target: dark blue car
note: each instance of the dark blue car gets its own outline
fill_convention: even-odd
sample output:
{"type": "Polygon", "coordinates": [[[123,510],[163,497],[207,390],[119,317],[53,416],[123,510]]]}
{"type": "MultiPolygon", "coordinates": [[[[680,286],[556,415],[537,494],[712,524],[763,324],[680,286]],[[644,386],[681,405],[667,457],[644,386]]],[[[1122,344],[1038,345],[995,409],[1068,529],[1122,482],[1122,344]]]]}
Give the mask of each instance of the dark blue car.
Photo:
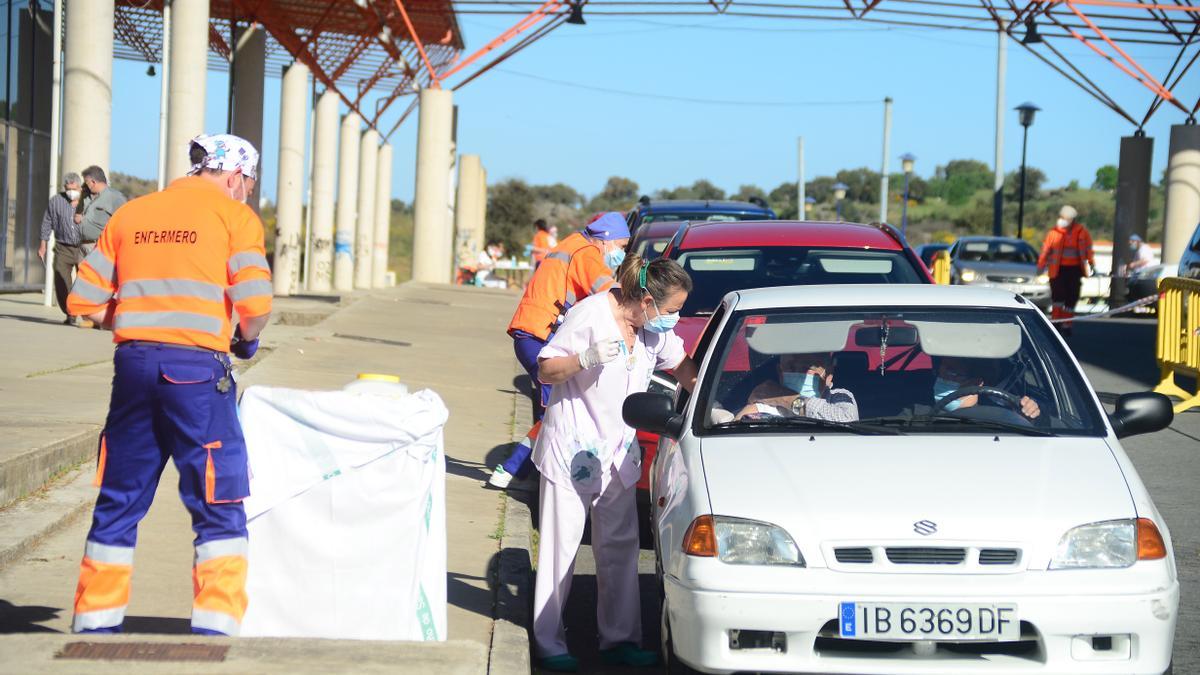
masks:
{"type": "Polygon", "coordinates": [[[775,220],[777,216],[764,200],[753,198],[749,202],[718,200],[656,200],[643,196],[626,217],[632,237],[628,250],[650,259],[656,258],[678,229],[680,224],[686,221],[712,221],[775,220]]]}

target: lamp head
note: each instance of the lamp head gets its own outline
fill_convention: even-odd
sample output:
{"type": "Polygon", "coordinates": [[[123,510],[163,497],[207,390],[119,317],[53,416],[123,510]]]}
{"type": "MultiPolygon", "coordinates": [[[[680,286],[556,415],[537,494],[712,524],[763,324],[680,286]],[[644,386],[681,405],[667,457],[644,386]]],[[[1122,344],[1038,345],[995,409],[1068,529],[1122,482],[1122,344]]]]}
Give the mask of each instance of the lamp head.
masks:
{"type": "Polygon", "coordinates": [[[1019,122],[1022,126],[1027,128],[1033,124],[1035,113],[1041,110],[1038,106],[1030,102],[1026,102],[1014,108],[1019,112],[1019,122]]]}
{"type": "Polygon", "coordinates": [[[576,2],[571,5],[569,16],[565,21],[565,23],[575,25],[586,25],[583,15],[582,6],[582,2],[576,2]]]}
{"type": "Polygon", "coordinates": [[[1021,41],[1022,45],[1028,45],[1042,43],[1044,39],[1040,35],[1038,31],[1037,25],[1032,14],[1025,18],[1024,22],[1025,26],[1025,34],[1021,41]]]}
{"type": "Polygon", "coordinates": [[[837,182],[832,187],[833,193],[836,200],[841,201],[846,197],[848,186],[841,182],[837,182]]]}
{"type": "Polygon", "coordinates": [[[900,156],[902,164],[902,169],[904,173],[911,173],[913,170],[916,157],[910,153],[906,153],[900,156]]]}

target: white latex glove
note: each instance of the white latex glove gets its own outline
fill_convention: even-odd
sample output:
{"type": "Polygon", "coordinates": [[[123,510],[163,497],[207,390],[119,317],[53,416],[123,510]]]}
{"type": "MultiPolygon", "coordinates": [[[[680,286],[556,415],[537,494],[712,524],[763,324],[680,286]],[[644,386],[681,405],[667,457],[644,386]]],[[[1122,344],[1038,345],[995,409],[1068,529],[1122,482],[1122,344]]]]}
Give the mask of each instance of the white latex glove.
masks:
{"type": "Polygon", "coordinates": [[[615,340],[607,340],[593,343],[589,348],[579,355],[579,362],[582,368],[586,370],[601,364],[614,360],[620,352],[619,341],[615,340]]]}

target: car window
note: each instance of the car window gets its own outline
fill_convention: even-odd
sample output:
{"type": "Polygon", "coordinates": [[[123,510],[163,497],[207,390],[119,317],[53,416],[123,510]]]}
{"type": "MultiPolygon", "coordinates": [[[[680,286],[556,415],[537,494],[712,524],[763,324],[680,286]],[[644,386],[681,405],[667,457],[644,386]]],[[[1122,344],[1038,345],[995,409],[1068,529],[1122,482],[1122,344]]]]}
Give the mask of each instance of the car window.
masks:
{"type": "Polygon", "coordinates": [[[677,260],[691,276],[694,288],[681,310],[682,316],[693,316],[713,311],[726,294],[732,291],[752,288],[794,285],[891,283],[922,283],[926,280],[914,267],[913,262],[900,251],[804,247],[768,247],[760,248],[718,249],[685,251],[678,253],[677,260]]]}
{"type": "Polygon", "coordinates": [[[670,237],[665,238],[651,239],[644,239],[638,242],[636,253],[643,258],[647,260],[654,260],[661,256],[670,241],[670,237]]]}
{"type": "Polygon", "coordinates": [[[705,211],[692,213],[649,213],[644,216],[643,224],[658,222],[706,221],[717,222],[730,222],[742,220],[757,220],[766,216],[759,214],[724,213],[705,211]]]}
{"type": "Polygon", "coordinates": [[[923,308],[910,310],[853,308],[833,310],[742,312],[729,320],[698,392],[696,427],[699,433],[811,432],[811,428],[787,425],[787,420],[799,417],[864,425],[888,425],[903,433],[993,433],[1011,427],[1021,432],[1073,435],[1105,435],[1102,416],[1085,381],[1041,317],[1033,310],[923,308]],[[798,397],[817,401],[798,411],[790,403],[798,397]],[[1029,416],[1025,399],[1032,401],[1038,413],[1029,416]]]}
{"type": "Polygon", "coordinates": [[[1022,242],[990,241],[973,241],[971,242],[960,242],[954,255],[958,260],[966,262],[988,262],[1036,264],[1037,253],[1029,244],[1022,242]]]}

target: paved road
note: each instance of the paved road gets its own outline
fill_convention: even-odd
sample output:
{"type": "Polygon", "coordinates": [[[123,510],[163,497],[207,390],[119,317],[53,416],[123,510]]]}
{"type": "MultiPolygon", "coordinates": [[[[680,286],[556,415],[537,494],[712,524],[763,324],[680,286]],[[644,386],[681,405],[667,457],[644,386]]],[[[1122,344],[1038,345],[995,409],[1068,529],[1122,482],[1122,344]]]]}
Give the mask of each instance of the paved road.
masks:
{"type": "MultiPolygon", "coordinates": [[[[1175,646],[1175,673],[1200,673],[1200,489],[1200,412],[1180,414],[1170,428],[1159,433],[1131,438],[1123,443],[1171,529],[1182,586],[1182,599],[1175,646]]],[[[1078,324],[1071,345],[1103,402],[1110,405],[1119,394],[1150,389],[1158,383],[1158,370],[1154,358],[1156,324],[1151,318],[1105,320],[1078,324]]],[[[595,606],[595,567],[589,546],[583,546],[577,563],[576,577],[567,610],[569,648],[582,660],[584,673],[633,672],[627,669],[605,668],[597,662],[595,606]]],[[[659,609],[652,552],[644,549],[640,561],[644,643],[649,647],[659,644],[659,609]]]]}

